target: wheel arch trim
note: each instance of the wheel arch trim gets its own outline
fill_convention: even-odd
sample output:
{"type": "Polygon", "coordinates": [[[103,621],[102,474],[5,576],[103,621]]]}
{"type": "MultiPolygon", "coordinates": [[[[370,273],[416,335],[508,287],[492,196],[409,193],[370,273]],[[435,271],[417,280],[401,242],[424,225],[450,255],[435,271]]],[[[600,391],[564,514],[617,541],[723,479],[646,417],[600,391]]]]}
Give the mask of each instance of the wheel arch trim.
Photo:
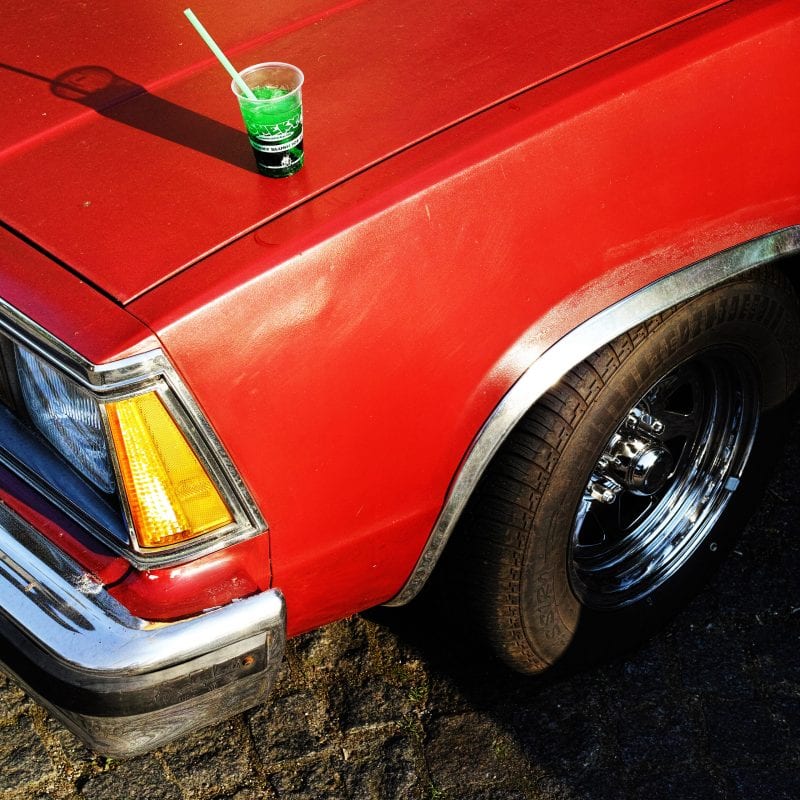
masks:
{"type": "Polygon", "coordinates": [[[385,605],[400,606],[410,602],[420,591],[431,574],[479,480],[503,442],[529,409],[564,375],[603,345],[642,322],[731,278],[785,256],[800,253],[800,224],[781,229],[725,250],[669,274],[647,285],[589,318],[554,343],[532,362],[509,389],[477,434],[454,477],[443,506],[414,569],[401,590],[385,605]]]}

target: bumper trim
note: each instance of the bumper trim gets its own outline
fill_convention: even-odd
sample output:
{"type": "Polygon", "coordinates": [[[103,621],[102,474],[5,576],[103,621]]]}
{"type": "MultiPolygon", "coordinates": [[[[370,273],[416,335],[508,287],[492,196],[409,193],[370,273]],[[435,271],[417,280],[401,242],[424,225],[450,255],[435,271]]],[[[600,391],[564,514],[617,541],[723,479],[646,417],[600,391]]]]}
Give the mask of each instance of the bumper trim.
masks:
{"type": "Polygon", "coordinates": [[[0,664],[94,749],[110,755],[127,756],[147,751],[195,728],[224,719],[258,702],[269,691],[281,661],[285,640],[284,600],[278,590],[270,590],[174,623],[155,623],[133,616],[90,575],[10,509],[0,503],[0,664]]]}

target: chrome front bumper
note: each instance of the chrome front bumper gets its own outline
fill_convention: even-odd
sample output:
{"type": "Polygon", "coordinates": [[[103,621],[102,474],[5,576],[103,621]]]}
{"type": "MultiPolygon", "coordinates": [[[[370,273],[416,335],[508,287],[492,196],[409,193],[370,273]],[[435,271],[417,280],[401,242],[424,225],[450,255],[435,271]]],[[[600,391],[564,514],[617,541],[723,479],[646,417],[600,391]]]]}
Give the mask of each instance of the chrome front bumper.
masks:
{"type": "Polygon", "coordinates": [[[283,598],[277,590],[271,590],[175,623],[153,623],[133,616],[81,567],[0,502],[0,665],[93,749],[104,754],[123,757],[143,753],[196,728],[222,720],[261,701],[269,691],[282,658],[285,639],[285,615],[283,598]]]}

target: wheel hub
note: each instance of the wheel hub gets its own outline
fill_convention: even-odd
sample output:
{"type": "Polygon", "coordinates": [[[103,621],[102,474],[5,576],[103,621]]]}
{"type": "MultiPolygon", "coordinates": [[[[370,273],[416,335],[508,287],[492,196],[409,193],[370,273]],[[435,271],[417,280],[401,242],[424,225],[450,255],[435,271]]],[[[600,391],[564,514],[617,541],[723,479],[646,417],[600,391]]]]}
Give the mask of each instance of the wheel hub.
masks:
{"type": "Polygon", "coordinates": [[[669,450],[657,438],[647,439],[635,436],[622,437],[618,434],[610,442],[610,450],[606,457],[606,476],[621,482],[622,488],[642,496],[650,496],[662,489],[671,474],[675,460],[669,450]]]}
{"type": "Polygon", "coordinates": [[[574,592],[588,605],[606,609],[624,606],[651,593],[675,573],[707,537],[737,486],[755,437],[758,416],[757,391],[750,364],[731,355],[708,355],[678,366],[651,387],[629,411],[606,444],[590,476],[575,518],[570,548],[569,574],[574,592]]]}
{"type": "Polygon", "coordinates": [[[629,490],[643,496],[649,496],[654,494],[662,488],[668,480],[674,462],[671,454],[666,448],[658,445],[644,444],[632,460],[626,475],[626,484],[629,490]]]}

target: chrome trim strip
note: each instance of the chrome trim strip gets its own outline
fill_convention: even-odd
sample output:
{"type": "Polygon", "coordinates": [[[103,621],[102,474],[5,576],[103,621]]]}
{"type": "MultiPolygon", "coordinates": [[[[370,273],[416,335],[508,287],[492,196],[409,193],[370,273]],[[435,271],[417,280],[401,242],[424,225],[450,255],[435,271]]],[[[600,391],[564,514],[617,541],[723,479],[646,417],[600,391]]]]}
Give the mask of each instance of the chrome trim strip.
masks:
{"type": "Polygon", "coordinates": [[[24,314],[0,297],[0,329],[13,339],[36,353],[58,369],[69,373],[71,378],[92,391],[114,390],[149,377],[170,366],[161,350],[150,350],[141,354],[121,359],[110,364],[94,364],[24,314]]]}
{"type": "Polygon", "coordinates": [[[138,550],[129,511],[125,509],[131,547],[125,547],[111,537],[100,537],[105,544],[140,569],[177,565],[247,539],[268,530],[268,525],[217,435],[164,352],[159,348],[107,364],[95,365],[6,302],[0,297],[0,332],[30,349],[94,394],[100,402],[120,399],[149,390],[157,390],[184,434],[194,447],[234,517],[234,524],[184,543],[146,551],[138,550]]]}
{"type": "Polygon", "coordinates": [[[550,347],[521,374],[480,430],[454,479],[443,507],[415,568],[400,592],[385,605],[396,606],[408,603],[419,593],[433,570],[466,505],[480,478],[504,440],[528,410],[571,369],[606,343],[635,326],[675,305],[742,273],[784,256],[800,252],[800,225],[780,230],[729,249],[672,273],[625,298],[587,320],[550,347]]]}
{"type": "Polygon", "coordinates": [[[134,616],[91,575],[7,507],[0,503],[0,616],[17,628],[54,662],[84,673],[83,683],[90,686],[99,678],[140,675],[163,670],[232,646],[247,651],[252,647],[254,638],[262,642],[268,633],[284,638],[285,619],[283,598],[277,590],[270,590],[184,620],[171,623],[153,623],[134,616]]]}
{"type": "Polygon", "coordinates": [[[160,349],[154,349],[107,364],[95,365],[0,297],[0,329],[10,337],[24,345],[58,369],[67,372],[72,379],[93,392],[115,391],[129,384],[136,383],[173,368],[160,349]]]}

